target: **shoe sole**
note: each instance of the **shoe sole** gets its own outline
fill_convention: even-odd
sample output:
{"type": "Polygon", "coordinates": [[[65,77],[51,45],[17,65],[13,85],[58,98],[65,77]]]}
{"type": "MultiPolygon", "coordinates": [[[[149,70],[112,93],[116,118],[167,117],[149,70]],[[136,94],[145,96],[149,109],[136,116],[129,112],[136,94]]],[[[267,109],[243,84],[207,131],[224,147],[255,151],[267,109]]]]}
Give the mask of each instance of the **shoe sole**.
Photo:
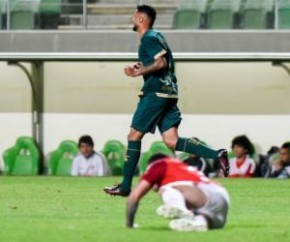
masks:
{"type": "Polygon", "coordinates": [[[191,218],[195,217],[194,216],[190,211],[185,211],[179,208],[167,205],[162,205],[158,207],[156,211],[157,215],[158,215],[167,219],[182,218],[186,217],[191,218]]]}
{"type": "Polygon", "coordinates": [[[103,189],[103,191],[107,194],[112,195],[110,196],[115,196],[128,197],[130,193],[131,192],[122,192],[124,193],[120,192],[113,191],[109,189],[103,189]]]}
{"type": "Polygon", "coordinates": [[[189,232],[194,231],[203,232],[208,230],[207,225],[200,222],[194,221],[194,219],[190,220],[191,219],[178,219],[176,220],[172,220],[169,225],[169,227],[173,230],[181,232],[189,232]]]}
{"type": "Polygon", "coordinates": [[[224,152],[226,153],[222,156],[224,157],[219,158],[220,167],[223,172],[224,176],[225,177],[227,177],[229,175],[230,165],[229,167],[229,162],[227,156],[227,152],[224,152]]]}

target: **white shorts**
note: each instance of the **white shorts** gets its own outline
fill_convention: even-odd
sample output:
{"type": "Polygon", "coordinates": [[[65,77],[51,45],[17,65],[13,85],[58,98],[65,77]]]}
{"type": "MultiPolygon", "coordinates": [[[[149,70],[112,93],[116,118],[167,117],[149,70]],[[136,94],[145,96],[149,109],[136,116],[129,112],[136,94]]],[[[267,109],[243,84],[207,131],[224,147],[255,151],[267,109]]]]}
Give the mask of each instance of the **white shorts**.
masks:
{"type": "Polygon", "coordinates": [[[218,185],[214,184],[200,184],[196,187],[203,191],[207,198],[207,202],[206,203],[203,207],[199,208],[194,211],[197,214],[203,214],[207,216],[211,221],[210,225],[212,229],[216,228],[220,228],[224,227],[225,223],[226,223],[228,210],[230,202],[229,195],[227,191],[222,187],[218,185]]]}

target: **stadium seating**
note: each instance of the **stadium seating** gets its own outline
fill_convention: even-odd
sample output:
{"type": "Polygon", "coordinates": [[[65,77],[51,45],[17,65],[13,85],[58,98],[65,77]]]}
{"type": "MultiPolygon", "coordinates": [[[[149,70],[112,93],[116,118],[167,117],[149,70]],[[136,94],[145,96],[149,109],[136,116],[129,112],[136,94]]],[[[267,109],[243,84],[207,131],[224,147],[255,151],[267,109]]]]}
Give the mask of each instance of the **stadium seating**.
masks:
{"type": "Polygon", "coordinates": [[[207,1],[208,0],[188,0],[183,2],[182,2],[178,10],[174,13],[173,26],[174,29],[197,29],[203,26],[204,20],[203,22],[204,16],[205,11],[206,13],[207,1]]]}
{"type": "Polygon", "coordinates": [[[14,146],[4,151],[3,156],[4,161],[5,165],[5,173],[8,175],[37,175],[39,171],[40,159],[40,152],[34,140],[30,137],[19,137],[16,142],[14,146]]]}
{"type": "Polygon", "coordinates": [[[4,0],[0,0],[0,29],[3,29],[4,25],[3,27],[3,19],[5,11],[5,4],[4,0]]]}
{"type": "Polygon", "coordinates": [[[62,2],[61,0],[41,0],[40,9],[40,28],[43,29],[57,29],[60,21],[61,12],[62,2]]]}
{"type": "Polygon", "coordinates": [[[10,22],[11,29],[17,30],[18,29],[32,29],[36,28],[35,21],[39,11],[40,1],[41,0],[11,0],[11,6],[10,4],[11,14],[11,24],[10,22]]]}
{"type": "Polygon", "coordinates": [[[49,174],[52,175],[57,175],[66,176],[71,174],[71,169],[73,160],[76,155],[79,151],[78,147],[76,142],[68,140],[62,142],[61,143],[57,149],[53,152],[52,153],[49,160],[49,174]]]}
{"type": "Polygon", "coordinates": [[[112,173],[112,175],[122,175],[122,171],[125,157],[125,147],[120,141],[116,140],[110,140],[106,142],[103,149],[102,148],[102,152],[105,156],[111,169],[112,173]]]}
{"type": "Polygon", "coordinates": [[[235,18],[237,13],[239,12],[241,4],[241,0],[214,0],[209,10],[208,17],[208,28],[213,29],[230,29],[234,27],[235,18]]]}
{"type": "Polygon", "coordinates": [[[164,142],[160,141],[155,141],[157,142],[152,143],[149,150],[142,155],[140,161],[140,174],[143,174],[145,171],[148,165],[149,160],[152,155],[159,153],[163,153],[171,156],[172,154],[173,156],[173,152],[166,146],[164,142]]]}
{"type": "Polygon", "coordinates": [[[290,29],[290,0],[280,0],[279,3],[279,7],[278,14],[279,12],[278,21],[278,25],[279,29],[290,29]]]}
{"type": "Polygon", "coordinates": [[[271,27],[269,21],[269,17],[274,8],[274,0],[254,0],[256,1],[251,0],[247,0],[245,3],[242,15],[242,28],[249,29],[263,29],[271,27]]]}

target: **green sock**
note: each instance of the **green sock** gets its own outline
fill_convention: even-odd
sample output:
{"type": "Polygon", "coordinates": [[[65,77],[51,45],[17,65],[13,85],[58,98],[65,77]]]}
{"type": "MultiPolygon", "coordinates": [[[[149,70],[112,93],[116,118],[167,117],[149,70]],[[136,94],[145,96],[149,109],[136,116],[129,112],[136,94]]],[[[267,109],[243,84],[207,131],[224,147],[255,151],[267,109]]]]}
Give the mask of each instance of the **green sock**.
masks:
{"type": "Polygon", "coordinates": [[[201,142],[194,138],[179,138],[175,149],[178,151],[182,151],[187,153],[194,154],[201,157],[205,158],[209,158],[214,159],[218,157],[218,154],[219,152],[210,148],[201,142]]]}
{"type": "Polygon", "coordinates": [[[123,176],[122,187],[124,191],[129,191],[131,190],[133,175],[134,177],[135,170],[139,160],[140,156],[141,145],[141,141],[129,141],[126,155],[126,158],[123,169],[123,176]]]}

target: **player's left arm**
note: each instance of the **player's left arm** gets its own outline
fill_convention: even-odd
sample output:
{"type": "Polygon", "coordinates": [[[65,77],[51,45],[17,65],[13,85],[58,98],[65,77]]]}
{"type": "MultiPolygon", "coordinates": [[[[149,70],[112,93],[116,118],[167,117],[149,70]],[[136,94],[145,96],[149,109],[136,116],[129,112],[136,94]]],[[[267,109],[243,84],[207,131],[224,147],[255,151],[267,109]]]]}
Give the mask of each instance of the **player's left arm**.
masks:
{"type": "Polygon", "coordinates": [[[139,202],[142,198],[151,188],[151,186],[149,182],[145,180],[141,180],[134,190],[130,193],[127,203],[126,218],[126,227],[131,228],[135,227],[134,226],[134,223],[135,215],[137,211],[139,203],[139,202]]]}

